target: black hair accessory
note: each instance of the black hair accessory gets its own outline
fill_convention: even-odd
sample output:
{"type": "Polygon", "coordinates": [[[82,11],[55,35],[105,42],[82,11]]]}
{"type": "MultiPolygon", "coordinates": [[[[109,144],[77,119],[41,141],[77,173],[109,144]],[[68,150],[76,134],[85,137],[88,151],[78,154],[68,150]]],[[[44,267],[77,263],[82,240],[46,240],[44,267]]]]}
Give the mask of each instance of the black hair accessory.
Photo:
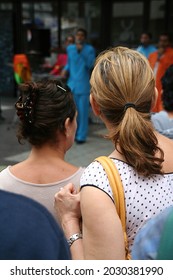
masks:
{"type": "Polygon", "coordinates": [[[125,111],[129,108],[133,108],[136,109],[136,105],[133,103],[126,103],[123,108],[124,108],[124,112],[125,111]]]}

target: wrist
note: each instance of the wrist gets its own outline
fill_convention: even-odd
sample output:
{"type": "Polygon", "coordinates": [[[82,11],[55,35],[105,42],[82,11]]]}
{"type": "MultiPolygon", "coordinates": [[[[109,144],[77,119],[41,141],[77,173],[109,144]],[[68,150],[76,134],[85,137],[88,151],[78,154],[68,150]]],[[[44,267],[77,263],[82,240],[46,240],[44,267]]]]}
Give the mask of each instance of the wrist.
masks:
{"type": "Polygon", "coordinates": [[[77,233],[81,232],[80,221],[81,220],[76,218],[74,219],[63,221],[62,221],[61,225],[65,235],[68,240],[72,234],[77,233]]]}
{"type": "Polygon", "coordinates": [[[68,240],[67,238],[67,241],[70,247],[71,247],[72,244],[76,241],[80,239],[82,239],[82,233],[80,232],[78,233],[76,233],[70,236],[68,240]]]}

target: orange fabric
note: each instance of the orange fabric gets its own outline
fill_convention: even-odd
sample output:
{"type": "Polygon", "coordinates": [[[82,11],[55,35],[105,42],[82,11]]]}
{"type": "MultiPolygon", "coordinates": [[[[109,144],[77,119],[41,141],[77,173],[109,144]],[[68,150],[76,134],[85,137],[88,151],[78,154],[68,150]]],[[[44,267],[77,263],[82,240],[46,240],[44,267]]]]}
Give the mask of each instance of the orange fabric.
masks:
{"type": "Polygon", "coordinates": [[[162,110],[163,109],[162,105],[161,96],[162,87],[161,83],[161,79],[165,73],[165,72],[170,65],[173,64],[173,48],[169,48],[171,47],[167,48],[164,54],[160,57],[159,62],[158,59],[158,51],[156,51],[150,54],[148,59],[152,69],[153,69],[153,71],[157,61],[158,61],[158,68],[156,74],[156,87],[158,90],[158,98],[155,106],[152,110],[152,112],[158,112],[162,110]]]}
{"type": "Polygon", "coordinates": [[[21,82],[26,82],[31,80],[31,71],[29,62],[27,56],[24,54],[15,54],[13,60],[13,66],[15,75],[17,75],[19,79],[17,80],[21,82]]]}

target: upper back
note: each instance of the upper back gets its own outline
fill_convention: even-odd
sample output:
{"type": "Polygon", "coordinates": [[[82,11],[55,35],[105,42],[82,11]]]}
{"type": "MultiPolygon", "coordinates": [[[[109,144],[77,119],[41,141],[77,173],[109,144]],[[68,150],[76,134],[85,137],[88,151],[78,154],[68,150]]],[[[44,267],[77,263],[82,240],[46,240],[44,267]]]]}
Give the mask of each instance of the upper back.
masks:
{"type": "Polygon", "coordinates": [[[30,180],[28,179],[29,180],[22,179],[13,173],[11,172],[10,167],[7,167],[7,168],[1,171],[0,174],[0,188],[2,188],[7,191],[16,193],[24,195],[33,199],[44,205],[52,214],[55,218],[57,221],[58,219],[55,212],[54,205],[53,207],[54,197],[55,193],[59,191],[61,187],[63,187],[67,184],[71,182],[75,185],[76,189],[78,189],[80,184],[80,178],[84,170],[83,168],[78,169],[75,173],[70,176],[58,181],[42,183],[35,182],[34,184],[32,181],[32,174],[30,180]]]}

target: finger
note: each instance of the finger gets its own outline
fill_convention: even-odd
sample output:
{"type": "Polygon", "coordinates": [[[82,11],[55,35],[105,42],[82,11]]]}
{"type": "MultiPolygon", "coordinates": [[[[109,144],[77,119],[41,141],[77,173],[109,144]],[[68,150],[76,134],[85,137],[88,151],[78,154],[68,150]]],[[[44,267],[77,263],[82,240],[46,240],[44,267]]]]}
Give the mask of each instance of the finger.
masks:
{"type": "Polygon", "coordinates": [[[65,185],[63,189],[70,192],[71,193],[73,193],[75,189],[74,185],[72,183],[68,183],[70,184],[65,185]]]}

